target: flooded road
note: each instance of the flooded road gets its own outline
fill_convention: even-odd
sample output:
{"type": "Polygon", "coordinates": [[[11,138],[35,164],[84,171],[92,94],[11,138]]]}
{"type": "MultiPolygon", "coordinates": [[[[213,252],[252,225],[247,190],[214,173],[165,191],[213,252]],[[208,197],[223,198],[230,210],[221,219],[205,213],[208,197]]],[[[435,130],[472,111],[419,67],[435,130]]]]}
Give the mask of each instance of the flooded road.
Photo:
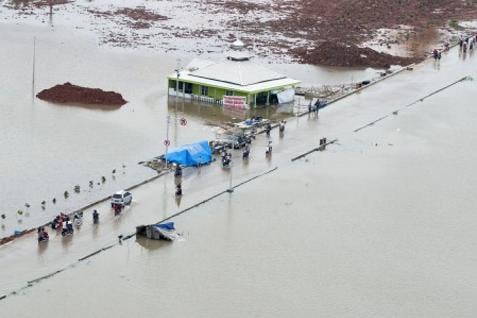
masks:
{"type": "MultiPolygon", "coordinates": [[[[7,216],[0,231],[0,238],[9,235],[16,229],[20,230],[49,221],[61,211],[71,211],[96,200],[154,175],[152,171],[136,164],[140,161],[146,160],[165,152],[163,141],[166,135],[166,119],[168,112],[167,85],[166,76],[172,72],[180,60],[180,65],[186,65],[192,56],[157,55],[147,51],[121,51],[105,48],[98,49],[96,39],[88,33],[59,26],[54,28],[23,25],[0,24],[0,65],[3,71],[0,76],[0,123],[2,130],[0,141],[0,167],[2,174],[0,181],[0,190],[3,194],[0,203],[0,212],[7,216]],[[111,111],[85,109],[78,107],[52,104],[36,99],[32,102],[32,74],[33,40],[36,36],[36,61],[35,92],[68,81],[76,84],[121,92],[128,103],[119,110],[111,111]],[[73,193],[74,185],[81,185],[82,194],[73,193]],[[70,196],[66,201],[63,194],[69,190],[70,196]],[[46,201],[45,209],[41,209],[41,201],[46,201]],[[89,188],[89,181],[94,181],[94,188],[89,188]],[[21,216],[16,214],[19,209],[25,213],[21,216]],[[106,179],[105,183],[100,182],[103,175],[106,179]],[[113,177],[112,170],[118,171],[113,177]],[[54,197],[57,204],[51,203],[54,197]]],[[[206,106],[211,112],[196,113],[193,106],[184,107],[182,102],[181,111],[172,113],[175,118],[188,118],[188,127],[181,127],[175,122],[171,135],[172,146],[215,137],[214,126],[228,117],[212,106],[206,106]]],[[[277,69],[302,80],[304,85],[331,84],[369,78],[376,75],[375,70],[342,70],[301,65],[277,65],[277,69]]]]}
{"type": "Polygon", "coordinates": [[[139,313],[167,315],[173,317],[240,317],[254,315],[262,317],[307,317],[311,316],[340,317],[372,316],[425,317],[473,316],[477,310],[474,299],[477,295],[475,280],[477,261],[475,199],[477,144],[475,96],[476,81],[464,81],[410,107],[405,106],[465,76],[476,76],[476,57],[461,58],[455,49],[444,55],[439,67],[431,61],[376,85],[320,111],[320,116],[305,116],[288,122],[285,137],[279,138],[277,130],[272,132],[274,152],[270,161],[264,160],[265,136],[260,136],[253,145],[251,161],[247,164],[236,158],[232,171],[234,184],[275,167],[276,171],[255,180],[173,219],[184,237],[183,241],[166,244],[132,238],[88,260],[77,263],[78,259],[100,248],[117,242],[117,235],[133,232],[136,225],[155,222],[227,188],[230,181],[230,173],[225,172],[215,163],[199,170],[185,169],[184,194],[179,206],[174,197],[172,175],[134,190],[134,204],[117,220],[111,215],[106,204],[96,207],[102,213],[100,226],[94,228],[88,218],[81,231],[66,241],[53,236],[47,246],[39,248],[33,235],[22,238],[9,245],[0,247],[0,263],[10,270],[0,272],[1,294],[23,286],[26,282],[63,268],[67,270],[6,298],[0,305],[3,314],[18,317],[30,317],[32,312],[52,316],[51,299],[81,299],[81,304],[69,313],[71,317],[114,315],[124,317],[139,313]],[[320,137],[338,138],[338,143],[328,149],[292,163],[290,159],[317,146],[320,137]],[[357,132],[353,130],[397,110],[396,114],[357,132]]]}

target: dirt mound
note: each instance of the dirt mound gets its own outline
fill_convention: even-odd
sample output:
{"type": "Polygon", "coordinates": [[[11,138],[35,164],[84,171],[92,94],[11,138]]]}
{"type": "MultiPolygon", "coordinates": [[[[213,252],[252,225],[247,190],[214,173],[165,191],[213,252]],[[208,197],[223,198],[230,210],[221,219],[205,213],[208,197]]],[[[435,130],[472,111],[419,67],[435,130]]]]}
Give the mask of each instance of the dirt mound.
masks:
{"type": "Polygon", "coordinates": [[[89,105],[96,105],[117,108],[127,103],[127,101],[123,99],[122,95],[118,93],[110,91],[106,91],[96,88],[88,88],[75,85],[67,82],[42,91],[36,95],[40,99],[55,103],[67,103],[89,105]]]}
{"type": "Polygon", "coordinates": [[[294,53],[301,57],[302,62],[312,64],[317,64],[329,66],[354,66],[363,67],[384,68],[388,68],[392,65],[400,65],[404,66],[420,61],[416,58],[412,58],[400,57],[378,52],[369,48],[360,48],[354,45],[347,45],[329,41],[321,43],[317,48],[311,49],[296,49],[294,53]]]}

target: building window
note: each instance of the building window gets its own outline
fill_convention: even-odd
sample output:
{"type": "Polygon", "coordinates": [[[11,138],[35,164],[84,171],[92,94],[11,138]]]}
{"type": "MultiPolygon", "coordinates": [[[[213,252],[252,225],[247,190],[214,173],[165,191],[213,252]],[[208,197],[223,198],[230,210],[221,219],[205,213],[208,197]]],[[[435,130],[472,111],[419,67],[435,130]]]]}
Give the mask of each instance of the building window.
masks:
{"type": "Polygon", "coordinates": [[[226,96],[234,96],[234,92],[233,91],[227,90],[225,93],[226,96]]]}
{"type": "Polygon", "coordinates": [[[178,86],[179,91],[183,91],[184,82],[179,81],[178,86]]]}
{"type": "Polygon", "coordinates": [[[192,84],[191,83],[187,83],[186,81],[185,86],[185,93],[188,94],[192,94],[193,90],[192,84]]]}
{"type": "Polygon", "coordinates": [[[204,96],[208,96],[208,87],[206,86],[201,86],[201,95],[204,96]]]}

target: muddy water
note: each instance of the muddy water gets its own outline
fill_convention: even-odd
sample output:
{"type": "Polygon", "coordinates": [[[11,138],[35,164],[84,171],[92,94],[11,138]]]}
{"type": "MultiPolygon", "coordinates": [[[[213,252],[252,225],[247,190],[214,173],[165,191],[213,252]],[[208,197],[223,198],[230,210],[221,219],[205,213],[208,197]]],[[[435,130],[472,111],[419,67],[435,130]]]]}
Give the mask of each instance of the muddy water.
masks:
{"type": "MultiPolygon", "coordinates": [[[[320,124],[334,123],[336,127],[324,129],[340,139],[339,144],[297,162],[279,161],[279,170],[175,219],[185,240],[168,244],[132,239],[69,270],[6,299],[0,306],[3,314],[29,318],[32,313],[56,316],[51,310],[52,299],[77,299],[77,304],[69,315],[73,317],[133,316],[139,313],[149,315],[160,313],[172,317],[241,317],[248,316],[271,317],[370,317],[472,317],[477,310],[474,299],[477,295],[475,280],[477,262],[474,256],[477,252],[475,229],[477,225],[475,189],[477,174],[474,163],[477,158],[475,121],[477,114],[472,102],[476,83],[467,81],[358,133],[351,130],[368,117],[393,109],[393,104],[383,103],[379,109],[374,103],[385,98],[387,83],[351,99],[363,112],[353,117],[349,107],[341,114],[343,125],[332,109],[322,111],[320,124]]],[[[416,92],[409,92],[410,99],[433,88],[430,75],[433,66],[427,65],[413,75],[409,74],[389,82],[395,89],[416,75],[416,92]]],[[[288,131],[285,140],[298,138],[311,133],[317,135],[323,132],[313,119],[303,119],[300,129],[288,131]]],[[[455,66],[454,70],[446,69],[451,77],[466,67],[452,62],[442,67],[455,66]]],[[[147,204],[155,199],[157,188],[141,199],[147,204]]],[[[394,99],[400,104],[407,98],[401,96],[394,99]]]]}
{"type": "MultiPolygon", "coordinates": [[[[7,214],[0,236],[10,234],[15,229],[22,229],[48,220],[61,211],[68,211],[152,175],[151,171],[138,166],[137,162],[164,153],[163,140],[166,134],[166,115],[168,111],[165,76],[176,67],[179,59],[183,66],[192,56],[154,55],[149,51],[122,51],[103,48],[98,50],[96,39],[81,30],[71,30],[58,24],[55,28],[22,25],[0,24],[0,65],[3,71],[0,76],[0,124],[2,131],[0,141],[1,193],[0,212],[7,214]],[[77,84],[121,92],[129,103],[119,110],[111,111],[84,109],[77,107],[56,105],[31,98],[33,36],[37,37],[35,92],[68,81],[77,84]],[[74,185],[81,185],[82,194],[73,194],[74,185]],[[71,194],[66,201],[63,195],[66,189],[71,194]],[[18,209],[23,209],[23,216],[15,215],[18,209]],[[95,182],[93,189],[88,186],[90,180],[95,182]],[[40,204],[44,199],[46,203],[44,211],[40,204]],[[101,176],[106,176],[106,183],[101,183],[101,176]],[[31,204],[30,208],[24,207],[25,203],[31,204]],[[53,197],[58,201],[52,205],[53,197]]],[[[222,121],[233,116],[212,108],[211,114],[195,111],[195,106],[184,106],[179,113],[173,112],[174,116],[189,118],[187,127],[180,127],[174,122],[170,130],[173,146],[203,138],[214,136],[214,130],[207,124],[222,121]]],[[[275,65],[277,69],[303,81],[305,85],[343,82],[348,83],[350,79],[367,78],[373,74],[373,70],[355,70],[323,69],[311,66],[291,65],[275,65]]]]}

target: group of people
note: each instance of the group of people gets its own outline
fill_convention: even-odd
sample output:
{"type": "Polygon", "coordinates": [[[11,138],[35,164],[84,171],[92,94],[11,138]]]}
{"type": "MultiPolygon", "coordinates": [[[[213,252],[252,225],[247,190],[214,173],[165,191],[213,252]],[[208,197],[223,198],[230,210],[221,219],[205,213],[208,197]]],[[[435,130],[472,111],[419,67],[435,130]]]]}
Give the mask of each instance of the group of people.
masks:
{"type": "Polygon", "coordinates": [[[322,101],[319,99],[317,99],[314,104],[312,100],[309,103],[308,107],[308,111],[309,113],[316,112],[317,115],[319,113],[319,109],[325,106],[327,102],[326,101],[322,101]]]}
{"type": "MultiPolygon", "coordinates": [[[[51,227],[52,229],[60,232],[62,236],[66,236],[70,235],[74,233],[74,225],[78,228],[82,225],[83,221],[83,212],[77,212],[73,215],[73,219],[70,218],[70,216],[64,213],[61,213],[54,218],[51,223],[51,227]]],[[[37,229],[38,239],[39,242],[48,241],[49,237],[48,233],[44,227],[41,226],[37,229]]],[[[99,214],[97,210],[94,210],[92,215],[94,224],[99,224],[99,214]]]]}
{"type": "Polygon", "coordinates": [[[434,49],[432,54],[434,59],[436,60],[440,60],[441,58],[441,51],[437,50],[438,49],[434,49]]]}
{"type": "Polygon", "coordinates": [[[56,230],[60,230],[64,228],[65,227],[67,227],[68,223],[70,223],[72,227],[72,223],[68,214],[61,213],[55,217],[51,223],[51,225],[52,229],[56,230]]]}
{"type": "Polygon", "coordinates": [[[466,38],[465,38],[461,36],[459,39],[459,46],[462,51],[466,52],[468,50],[466,49],[472,50],[477,43],[477,35],[473,35],[466,38]]]}

